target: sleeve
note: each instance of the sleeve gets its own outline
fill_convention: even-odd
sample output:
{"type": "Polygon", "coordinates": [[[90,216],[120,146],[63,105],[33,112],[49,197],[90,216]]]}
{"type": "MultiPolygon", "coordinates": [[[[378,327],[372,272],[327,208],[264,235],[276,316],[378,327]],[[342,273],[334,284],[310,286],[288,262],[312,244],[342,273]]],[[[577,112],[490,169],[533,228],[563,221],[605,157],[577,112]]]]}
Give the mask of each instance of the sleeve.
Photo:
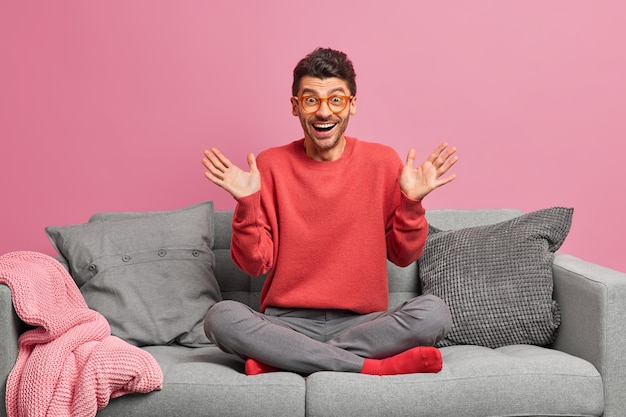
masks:
{"type": "Polygon", "coordinates": [[[386,229],[387,256],[390,261],[401,267],[407,266],[418,259],[422,254],[428,233],[428,224],[425,215],[425,210],[422,205],[422,200],[414,200],[410,198],[400,190],[397,176],[390,186],[391,191],[389,196],[387,197],[389,202],[386,229]]]}
{"type": "Polygon", "coordinates": [[[425,211],[420,200],[413,200],[409,198],[401,192],[400,203],[393,217],[391,230],[387,233],[387,251],[389,260],[395,264],[402,267],[407,266],[418,259],[422,254],[428,233],[428,225],[425,215],[425,211]]]}
{"type": "Polygon", "coordinates": [[[274,252],[273,240],[270,227],[262,208],[261,199],[261,191],[254,194],[238,199],[233,218],[232,225],[231,258],[240,269],[252,276],[259,276],[270,270],[273,265],[274,252]]]}

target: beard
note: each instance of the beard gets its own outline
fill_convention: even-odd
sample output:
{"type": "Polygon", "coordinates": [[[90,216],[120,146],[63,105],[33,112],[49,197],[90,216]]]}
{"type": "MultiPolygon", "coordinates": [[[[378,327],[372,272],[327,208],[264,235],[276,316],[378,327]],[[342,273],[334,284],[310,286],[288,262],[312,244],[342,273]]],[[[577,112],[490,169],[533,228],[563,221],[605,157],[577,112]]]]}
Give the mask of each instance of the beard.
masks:
{"type": "Polygon", "coordinates": [[[318,151],[326,152],[340,145],[349,121],[349,115],[347,115],[345,119],[317,120],[301,120],[301,122],[305,135],[310,143],[318,149],[318,151]],[[326,128],[327,125],[331,128],[326,128]]]}

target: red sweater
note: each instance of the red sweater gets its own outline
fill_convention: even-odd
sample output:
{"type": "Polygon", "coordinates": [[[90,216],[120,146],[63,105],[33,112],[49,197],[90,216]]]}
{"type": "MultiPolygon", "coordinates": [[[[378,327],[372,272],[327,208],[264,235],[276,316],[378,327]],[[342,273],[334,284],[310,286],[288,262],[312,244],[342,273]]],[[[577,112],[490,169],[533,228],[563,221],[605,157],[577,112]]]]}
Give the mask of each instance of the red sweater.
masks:
{"type": "Polygon", "coordinates": [[[256,277],[269,271],[261,296],[261,312],[268,306],[292,308],[344,309],[363,314],[387,309],[388,295],[386,259],[405,267],[421,255],[427,234],[427,224],[421,202],[409,199],[400,190],[398,180],[403,163],[394,150],[386,146],[348,138],[342,158],[331,162],[314,161],[306,156],[302,139],[281,147],[266,150],[258,155],[257,164],[261,174],[262,189],[258,193],[239,199],[233,220],[231,255],[235,263],[248,274],[256,277]]]}

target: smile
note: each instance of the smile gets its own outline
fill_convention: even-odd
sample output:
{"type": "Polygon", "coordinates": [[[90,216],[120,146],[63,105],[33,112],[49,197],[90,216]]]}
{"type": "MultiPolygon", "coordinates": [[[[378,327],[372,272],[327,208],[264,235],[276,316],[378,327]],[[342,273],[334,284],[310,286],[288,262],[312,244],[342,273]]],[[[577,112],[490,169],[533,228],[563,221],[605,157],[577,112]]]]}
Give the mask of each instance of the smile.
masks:
{"type": "Polygon", "coordinates": [[[317,131],[323,132],[324,131],[328,131],[330,130],[336,126],[336,123],[315,123],[314,125],[313,123],[313,128],[317,131]]]}

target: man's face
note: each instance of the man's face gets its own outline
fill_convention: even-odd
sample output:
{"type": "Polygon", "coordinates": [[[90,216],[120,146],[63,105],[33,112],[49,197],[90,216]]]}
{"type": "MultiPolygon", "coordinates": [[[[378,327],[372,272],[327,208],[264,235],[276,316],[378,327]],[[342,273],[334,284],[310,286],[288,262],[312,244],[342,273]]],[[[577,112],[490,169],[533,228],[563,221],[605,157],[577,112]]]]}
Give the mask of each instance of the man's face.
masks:
{"type": "MultiPolygon", "coordinates": [[[[317,111],[310,113],[305,112],[299,100],[292,98],[292,113],[299,118],[304,132],[306,149],[318,154],[330,156],[334,150],[341,148],[342,152],[345,140],[344,135],[350,116],[356,114],[356,96],[348,102],[344,109],[337,113],[333,113],[327,102],[323,101],[317,111]]],[[[301,80],[298,92],[298,97],[309,96],[326,99],[332,96],[351,96],[351,92],[344,80],[335,77],[322,79],[308,76],[304,76],[301,80]]],[[[322,159],[330,159],[326,157],[322,159]]]]}

